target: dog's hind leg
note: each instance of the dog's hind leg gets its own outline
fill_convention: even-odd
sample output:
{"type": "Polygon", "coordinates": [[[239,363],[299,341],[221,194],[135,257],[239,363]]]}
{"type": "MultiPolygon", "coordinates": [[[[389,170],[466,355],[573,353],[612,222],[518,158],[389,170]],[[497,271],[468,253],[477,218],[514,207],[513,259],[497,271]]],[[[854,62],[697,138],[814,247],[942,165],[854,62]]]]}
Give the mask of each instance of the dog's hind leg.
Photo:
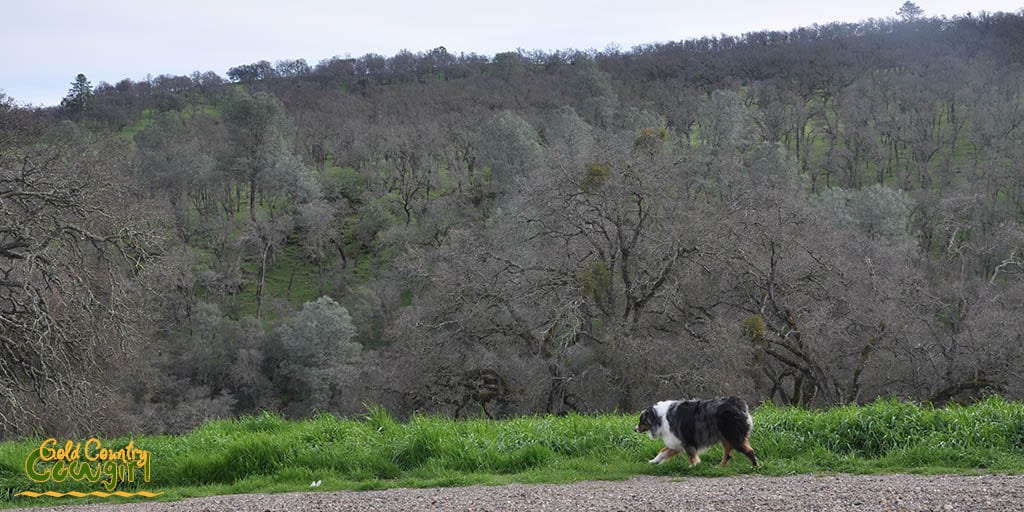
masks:
{"type": "Polygon", "coordinates": [[[722,436],[723,443],[728,442],[731,447],[737,451],[744,454],[751,462],[756,467],[758,463],[755,453],[749,442],[751,423],[749,415],[745,414],[735,413],[720,420],[719,426],[722,436]]]}
{"type": "Polygon", "coordinates": [[[754,467],[758,467],[758,460],[754,450],[749,443],[749,439],[744,439],[742,443],[735,448],[739,451],[745,455],[751,462],[754,467]]]}
{"type": "Polygon", "coordinates": [[[733,447],[727,440],[723,439],[722,438],[721,443],[723,447],[723,457],[720,466],[725,467],[732,457],[733,447]]]}

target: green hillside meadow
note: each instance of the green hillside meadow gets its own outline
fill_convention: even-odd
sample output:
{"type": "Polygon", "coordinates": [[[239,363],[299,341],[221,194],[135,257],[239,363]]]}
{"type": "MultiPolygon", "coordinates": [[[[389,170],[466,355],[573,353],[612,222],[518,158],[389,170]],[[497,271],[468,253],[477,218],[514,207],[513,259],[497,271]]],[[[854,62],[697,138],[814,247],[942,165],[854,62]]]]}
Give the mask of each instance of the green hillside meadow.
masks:
{"type": "MultiPolygon", "coordinates": [[[[308,491],[312,481],[323,481],[316,491],[497,484],[626,479],[633,476],[710,477],[739,474],[784,475],[800,473],[1024,473],[1024,404],[994,397],[973,405],[938,409],[892,400],[881,400],[868,405],[815,410],[761,406],[754,411],[754,430],[751,440],[763,465],[755,470],[744,458],[734,458],[727,468],[719,468],[720,446],[708,450],[699,466],[690,469],[682,456],[657,467],[647,463],[662,445],[632,431],[637,417],[632,414],[521,417],[496,421],[481,419],[465,420],[418,416],[402,424],[377,407],[358,419],[342,419],[326,414],[304,421],[287,421],[271,414],[211,422],[184,436],[147,436],[135,439],[135,445],[152,453],[152,481],[121,485],[119,490],[161,492],[160,500],[229,493],[308,491]]],[[[33,486],[24,473],[25,458],[42,442],[41,438],[0,444],[0,506],[6,507],[93,501],[97,498],[27,498],[14,496],[23,490],[95,491],[100,485],[80,482],[33,486]]],[[[126,445],[129,438],[102,440],[106,446],[126,445]]]]}

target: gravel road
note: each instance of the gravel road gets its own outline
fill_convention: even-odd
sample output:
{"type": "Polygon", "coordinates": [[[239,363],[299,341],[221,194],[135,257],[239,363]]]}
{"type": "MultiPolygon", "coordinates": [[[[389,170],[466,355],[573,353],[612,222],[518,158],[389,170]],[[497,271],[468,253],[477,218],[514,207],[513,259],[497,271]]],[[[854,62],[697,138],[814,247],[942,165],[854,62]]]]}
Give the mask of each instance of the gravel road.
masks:
{"type": "Polygon", "coordinates": [[[799,476],[786,477],[743,476],[718,478],[693,478],[641,477],[615,482],[585,482],[563,485],[540,484],[534,485],[477,486],[433,489],[396,489],[383,491],[229,495],[190,499],[169,503],[142,502],[115,506],[103,504],[24,510],[146,512],[199,511],[258,511],[346,511],[401,512],[434,510],[455,511],[668,511],[691,510],[740,511],[838,511],[857,510],[946,511],[1024,511],[1024,476],[988,475],[979,476],[861,475],[799,476]]]}

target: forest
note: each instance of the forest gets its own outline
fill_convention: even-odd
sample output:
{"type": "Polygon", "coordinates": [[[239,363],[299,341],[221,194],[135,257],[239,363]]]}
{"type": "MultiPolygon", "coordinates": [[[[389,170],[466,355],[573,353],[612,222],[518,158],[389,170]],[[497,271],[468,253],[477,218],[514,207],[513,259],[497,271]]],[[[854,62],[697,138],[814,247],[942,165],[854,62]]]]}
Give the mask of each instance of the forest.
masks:
{"type": "Polygon", "coordinates": [[[600,50],[514,51],[488,56],[437,49],[396,54],[243,64],[226,71],[96,84],[79,74],[60,106],[41,108],[0,96],[0,438],[47,433],[179,433],[209,420],[271,412],[298,419],[326,412],[348,417],[379,406],[402,419],[417,412],[462,417],[636,411],[658,399],[734,395],[756,402],[824,408],[891,397],[939,405],[992,395],[1024,400],[1024,170],[1024,12],[931,17],[910,11],[898,17],[600,50]]]}

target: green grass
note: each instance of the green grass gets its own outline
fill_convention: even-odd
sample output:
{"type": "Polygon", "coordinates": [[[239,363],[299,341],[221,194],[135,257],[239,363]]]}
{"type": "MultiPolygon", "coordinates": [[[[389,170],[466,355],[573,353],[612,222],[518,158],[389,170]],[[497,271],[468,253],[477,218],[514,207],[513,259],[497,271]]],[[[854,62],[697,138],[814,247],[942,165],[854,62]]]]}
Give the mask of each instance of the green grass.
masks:
{"type": "MultiPolygon", "coordinates": [[[[266,270],[263,316],[264,321],[271,322],[278,319],[273,307],[269,307],[272,301],[285,301],[298,308],[307,302],[315,300],[321,296],[321,280],[317,265],[304,256],[297,232],[293,231],[274,255],[266,270]]],[[[227,314],[235,319],[255,315],[256,310],[259,268],[257,259],[250,254],[240,265],[244,278],[244,287],[239,293],[227,296],[220,304],[227,314]]],[[[194,273],[213,267],[214,256],[211,250],[219,233],[209,233],[205,235],[195,235],[188,245],[198,254],[198,261],[193,267],[194,273]]],[[[250,226],[250,214],[248,206],[248,191],[244,190],[240,195],[242,207],[232,213],[233,217],[227,237],[232,240],[238,240],[250,226]]],[[[257,202],[255,213],[258,219],[262,221],[270,219],[272,213],[266,205],[257,202]]],[[[340,258],[332,251],[323,263],[325,274],[340,258]]],[[[188,213],[191,223],[198,224],[203,220],[193,208],[188,213]]],[[[195,295],[212,301],[217,299],[213,296],[207,297],[204,289],[197,285],[195,295]]],[[[351,255],[360,256],[350,244],[345,250],[351,255]]],[[[329,292],[329,286],[324,286],[323,293],[329,292]]]]}
{"type": "MultiPolygon", "coordinates": [[[[125,126],[117,132],[117,136],[129,140],[133,140],[135,135],[143,130],[150,125],[158,114],[153,108],[148,108],[143,110],[141,118],[133,123],[125,126]]],[[[201,105],[194,109],[190,106],[182,108],[181,113],[186,118],[193,116],[193,111],[200,112],[216,117],[220,117],[220,107],[213,105],[201,105]]]]}
{"type": "MultiPolygon", "coordinates": [[[[163,500],[228,493],[304,491],[314,479],[324,481],[317,490],[368,489],[532,482],[560,483],[593,479],[623,479],[638,475],[655,475],[711,477],[739,474],[782,475],[801,473],[1024,473],[1024,404],[992,398],[971,406],[934,409],[891,400],[827,410],[808,410],[762,406],[755,411],[752,441],[762,464],[755,470],[744,457],[735,458],[726,468],[718,468],[721,447],[709,449],[700,465],[689,469],[683,456],[656,467],[646,463],[662,446],[632,431],[635,415],[563,416],[534,416],[495,421],[416,416],[402,424],[377,407],[360,419],[341,419],[326,414],[305,421],[288,421],[269,414],[232,420],[211,422],[184,436],[147,436],[136,439],[136,446],[152,452],[152,482],[126,486],[126,490],[164,491],[163,500]]],[[[0,443],[0,507],[63,503],[72,500],[15,498],[14,494],[23,490],[97,490],[97,485],[76,483],[32,485],[22,471],[26,455],[40,443],[38,439],[0,443]]]]}
{"type": "Polygon", "coordinates": [[[138,133],[142,131],[151,124],[155,116],[154,109],[148,108],[143,110],[141,118],[135,122],[124,127],[117,133],[117,136],[129,140],[134,140],[134,136],[138,133]]]}
{"type": "MultiPolygon", "coordinates": [[[[296,306],[315,300],[321,296],[320,283],[317,266],[305,260],[297,240],[291,240],[277,252],[272,264],[268,265],[266,271],[264,297],[264,314],[266,320],[275,320],[272,308],[267,307],[271,300],[285,300],[296,306]]],[[[255,315],[257,301],[258,277],[258,262],[245,262],[240,265],[247,277],[245,288],[234,299],[235,314],[239,317],[255,315]]],[[[329,267],[330,263],[324,263],[325,267],[329,267]]]]}

